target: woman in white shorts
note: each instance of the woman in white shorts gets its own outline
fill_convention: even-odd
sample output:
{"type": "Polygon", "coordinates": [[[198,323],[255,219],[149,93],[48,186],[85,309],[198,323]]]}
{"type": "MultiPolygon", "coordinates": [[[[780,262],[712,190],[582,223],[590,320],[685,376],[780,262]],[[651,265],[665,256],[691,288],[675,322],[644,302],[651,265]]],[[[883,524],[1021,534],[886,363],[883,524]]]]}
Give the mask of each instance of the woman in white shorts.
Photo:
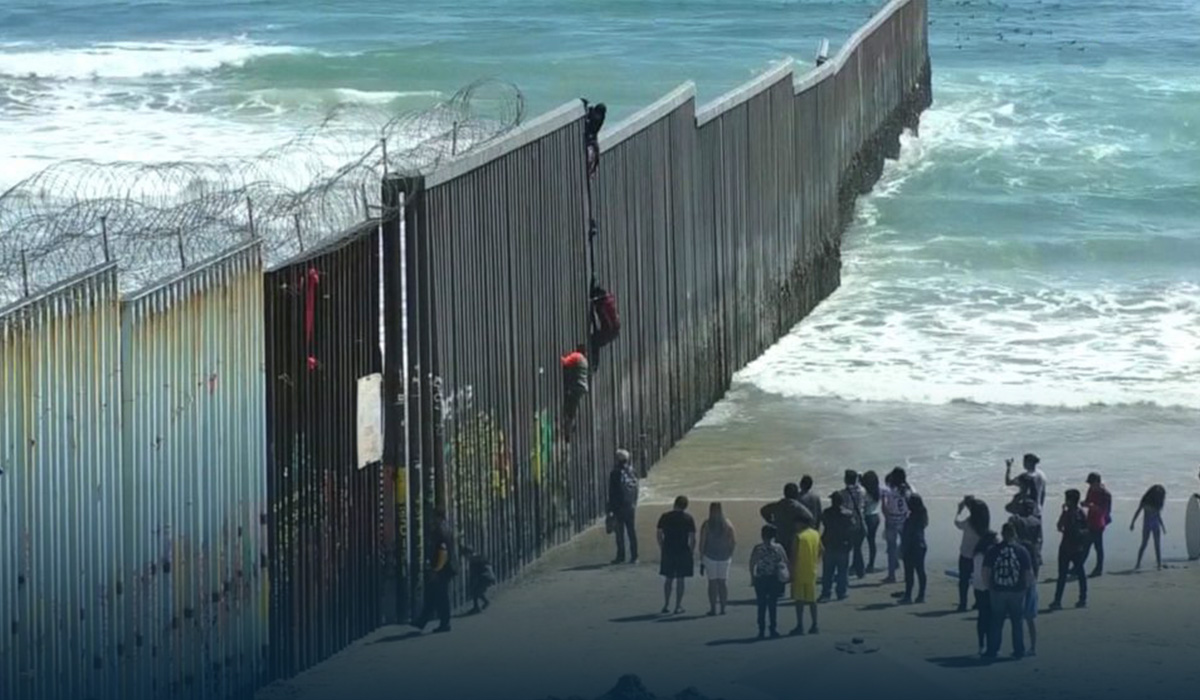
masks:
{"type": "Polygon", "coordinates": [[[717,614],[719,604],[720,614],[725,615],[728,601],[728,590],[727,581],[736,543],[735,533],[732,523],[724,516],[721,503],[715,502],[710,505],[709,518],[701,525],[699,546],[701,557],[701,573],[707,577],[710,608],[708,615],[713,616],[717,614]]]}

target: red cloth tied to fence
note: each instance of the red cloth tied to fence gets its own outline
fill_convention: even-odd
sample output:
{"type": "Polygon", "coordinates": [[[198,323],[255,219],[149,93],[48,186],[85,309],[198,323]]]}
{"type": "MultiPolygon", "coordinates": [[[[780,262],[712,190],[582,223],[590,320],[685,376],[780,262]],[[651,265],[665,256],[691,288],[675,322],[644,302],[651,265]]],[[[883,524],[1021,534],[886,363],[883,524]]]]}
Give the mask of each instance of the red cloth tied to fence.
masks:
{"type": "Polygon", "coordinates": [[[307,357],[307,363],[309,371],[315,371],[318,365],[312,349],[315,311],[316,292],[320,279],[319,272],[314,268],[310,268],[304,281],[306,290],[305,309],[305,326],[307,357]]]}

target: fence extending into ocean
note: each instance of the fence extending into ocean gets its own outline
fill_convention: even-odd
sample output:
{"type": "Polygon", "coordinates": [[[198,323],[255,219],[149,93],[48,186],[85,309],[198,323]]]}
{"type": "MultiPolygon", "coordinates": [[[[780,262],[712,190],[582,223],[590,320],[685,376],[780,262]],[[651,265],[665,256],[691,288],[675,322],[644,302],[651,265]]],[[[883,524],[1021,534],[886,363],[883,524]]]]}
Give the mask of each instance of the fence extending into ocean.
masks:
{"type": "Polygon", "coordinates": [[[290,260],[264,268],[260,241],[250,237],[236,247],[136,293],[121,295],[116,265],[107,263],[0,311],[0,696],[18,700],[247,698],[265,684],[311,667],[383,624],[408,620],[420,606],[427,520],[434,506],[446,507],[462,544],[488,557],[503,579],[603,516],[607,476],[616,448],[627,448],[644,471],[661,458],[727,390],[732,375],[800,321],[839,284],[841,236],[859,194],[867,192],[931,99],[926,0],[893,0],[821,65],[800,76],[786,62],[699,110],[690,83],[599,135],[596,168],[589,170],[586,104],[574,101],[421,177],[388,177],[381,185],[382,215],[290,260]],[[623,325],[617,341],[590,354],[590,387],[572,432],[565,429],[561,356],[588,341],[593,281],[616,294],[623,325]]]}

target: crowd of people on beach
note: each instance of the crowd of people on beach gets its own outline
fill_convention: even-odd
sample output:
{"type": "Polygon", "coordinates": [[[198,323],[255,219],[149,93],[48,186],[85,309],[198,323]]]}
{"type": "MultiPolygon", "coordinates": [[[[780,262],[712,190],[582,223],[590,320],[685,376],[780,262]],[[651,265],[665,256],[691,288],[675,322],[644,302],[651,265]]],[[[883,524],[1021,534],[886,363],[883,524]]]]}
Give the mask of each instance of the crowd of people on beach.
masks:
{"type": "MultiPolygon", "coordinates": [[[[860,579],[877,571],[879,533],[882,528],[884,584],[899,583],[898,574],[903,571],[903,590],[894,594],[900,604],[924,604],[927,590],[926,554],[929,513],[921,496],[910,485],[905,470],[897,466],[880,479],[876,472],[845,471],[842,487],[822,500],[809,476],[784,486],[782,499],[761,507],[763,523],[748,560],[750,579],[756,595],[758,638],[779,637],[778,604],[789,592],[797,621],[790,635],[818,634],[819,604],[848,597],[850,576],[860,579]]],[[[1038,576],[1042,566],[1047,481],[1035,454],[1025,454],[1021,473],[1013,475],[1014,460],[1007,460],[1004,484],[1017,492],[1004,507],[1008,517],[998,523],[985,500],[968,495],[959,503],[954,523],[961,532],[957,572],[958,591],[957,612],[976,611],[979,655],[987,660],[998,656],[1006,623],[1010,623],[1014,658],[1037,653],[1038,576]]],[[[729,597],[728,582],[738,546],[736,530],[718,501],[710,504],[708,518],[697,528],[686,496],[680,496],[656,524],[661,574],[664,580],[662,614],[682,614],[686,581],[694,576],[698,552],[700,575],[706,577],[710,617],[726,614],[729,597]]],[[[1057,580],[1049,610],[1061,609],[1068,582],[1078,582],[1077,608],[1087,607],[1089,579],[1104,575],[1104,534],[1112,522],[1113,500],[1099,473],[1086,477],[1086,492],[1067,488],[1054,527],[1060,536],[1057,558],[1057,580]],[[1090,556],[1094,562],[1090,573],[1084,570],[1090,556]]],[[[610,475],[608,499],[608,529],[617,536],[616,565],[625,561],[627,539],[631,562],[638,556],[635,522],[638,489],[637,478],[627,452],[621,451],[610,475]]],[[[1143,495],[1129,528],[1142,519],[1142,540],[1135,566],[1140,569],[1147,546],[1153,541],[1156,566],[1162,569],[1161,538],[1166,532],[1163,516],[1166,488],[1156,484],[1143,495]]]]}
{"type": "MultiPolygon", "coordinates": [[[[763,524],[748,559],[749,577],[756,595],[758,637],[779,637],[778,604],[789,591],[797,622],[790,635],[818,634],[818,604],[848,598],[850,576],[860,579],[877,571],[882,530],[885,575],[882,584],[899,584],[898,573],[903,572],[903,590],[894,594],[900,605],[926,602],[929,513],[921,496],[910,486],[905,469],[896,466],[881,480],[876,472],[845,470],[842,487],[822,500],[810,475],[784,486],[782,498],[759,509],[763,524]]],[[[958,562],[958,612],[976,611],[979,654],[986,659],[998,656],[1006,621],[1011,623],[1014,657],[1037,653],[1038,575],[1043,564],[1044,514],[1047,481],[1035,454],[1025,454],[1021,474],[1012,475],[1014,460],[1007,460],[1004,485],[1018,489],[1004,509],[1009,515],[998,527],[985,500],[967,494],[958,504],[954,524],[961,532],[958,562]]],[[[694,577],[699,552],[699,574],[707,579],[708,616],[726,615],[729,600],[729,581],[738,547],[736,530],[719,501],[710,504],[708,518],[697,528],[684,495],[657,522],[656,535],[664,584],[662,615],[682,613],[687,579],[694,577]]],[[[1099,473],[1092,472],[1086,477],[1087,490],[1067,489],[1054,527],[1060,535],[1054,596],[1049,609],[1060,609],[1069,580],[1078,582],[1077,608],[1087,607],[1089,579],[1104,575],[1105,533],[1112,522],[1113,500],[1099,473]],[[1085,573],[1086,561],[1095,553],[1091,573],[1085,573]]],[[[468,559],[468,591],[478,613],[489,606],[487,591],[497,578],[485,556],[464,546],[460,552],[445,509],[436,508],[428,532],[425,605],[413,625],[422,630],[436,617],[440,622],[436,632],[450,631],[450,585],[458,573],[460,554],[468,559]]],[[[640,483],[629,452],[619,449],[608,480],[606,530],[615,536],[617,553],[611,564],[637,563],[639,552],[636,523],[640,483]]],[[[1156,566],[1161,570],[1166,488],[1156,483],[1143,495],[1129,525],[1132,532],[1142,520],[1142,537],[1135,568],[1140,569],[1147,547],[1153,541],[1156,566]]]]}

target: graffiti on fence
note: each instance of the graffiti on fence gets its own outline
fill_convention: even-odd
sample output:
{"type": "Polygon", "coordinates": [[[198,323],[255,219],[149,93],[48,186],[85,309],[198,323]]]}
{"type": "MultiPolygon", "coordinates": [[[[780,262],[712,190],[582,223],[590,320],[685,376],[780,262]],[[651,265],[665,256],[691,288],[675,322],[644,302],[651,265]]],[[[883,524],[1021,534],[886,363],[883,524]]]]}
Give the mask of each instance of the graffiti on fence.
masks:
{"type": "Polygon", "coordinates": [[[544,409],[534,413],[531,458],[531,473],[534,485],[540,485],[547,470],[552,470],[553,461],[555,456],[555,422],[549,410],[544,409]]]}

